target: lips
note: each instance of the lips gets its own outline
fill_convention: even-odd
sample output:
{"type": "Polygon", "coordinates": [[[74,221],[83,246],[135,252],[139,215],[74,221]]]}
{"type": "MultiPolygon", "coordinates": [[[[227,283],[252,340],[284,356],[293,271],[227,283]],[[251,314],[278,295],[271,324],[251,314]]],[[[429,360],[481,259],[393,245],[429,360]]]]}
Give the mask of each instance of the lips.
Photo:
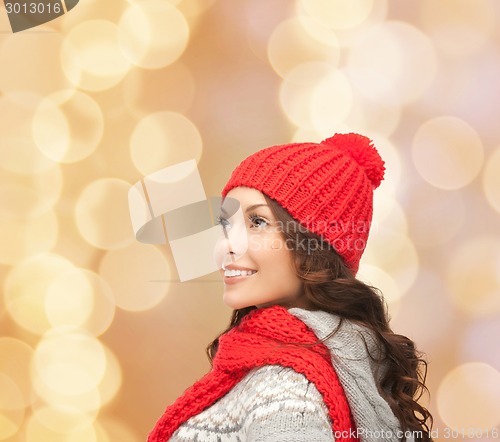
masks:
{"type": "Polygon", "coordinates": [[[250,276],[257,272],[254,270],[233,270],[227,269],[225,270],[224,271],[224,277],[231,277],[246,276],[250,276]]]}
{"type": "Polygon", "coordinates": [[[252,276],[258,272],[253,269],[234,266],[230,265],[224,269],[223,274],[225,284],[233,284],[244,280],[252,276]]]}

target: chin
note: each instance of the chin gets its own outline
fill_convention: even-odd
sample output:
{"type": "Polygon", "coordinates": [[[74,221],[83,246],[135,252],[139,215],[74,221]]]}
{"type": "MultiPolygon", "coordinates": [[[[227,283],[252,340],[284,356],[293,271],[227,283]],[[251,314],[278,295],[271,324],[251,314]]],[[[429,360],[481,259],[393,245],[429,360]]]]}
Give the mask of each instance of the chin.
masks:
{"type": "Polygon", "coordinates": [[[244,308],[249,307],[255,305],[248,302],[245,302],[239,299],[234,299],[230,296],[226,296],[226,293],[223,297],[223,303],[228,307],[235,310],[244,308]]]}

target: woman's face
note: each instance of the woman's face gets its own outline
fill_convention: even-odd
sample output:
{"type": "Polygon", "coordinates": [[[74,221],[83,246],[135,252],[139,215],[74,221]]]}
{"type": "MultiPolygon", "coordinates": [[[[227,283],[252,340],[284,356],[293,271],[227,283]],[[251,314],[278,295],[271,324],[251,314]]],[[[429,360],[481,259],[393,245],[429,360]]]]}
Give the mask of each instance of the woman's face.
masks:
{"type": "Polygon", "coordinates": [[[241,208],[240,217],[234,216],[228,219],[222,217],[220,221],[225,230],[225,238],[218,242],[215,253],[217,261],[223,267],[220,271],[224,282],[224,303],[232,309],[239,309],[251,306],[264,307],[279,304],[285,307],[304,307],[302,285],[295,271],[292,252],[288,250],[281,232],[282,226],[275,218],[262,193],[255,189],[244,187],[233,188],[226,197],[238,200],[241,208]]]}

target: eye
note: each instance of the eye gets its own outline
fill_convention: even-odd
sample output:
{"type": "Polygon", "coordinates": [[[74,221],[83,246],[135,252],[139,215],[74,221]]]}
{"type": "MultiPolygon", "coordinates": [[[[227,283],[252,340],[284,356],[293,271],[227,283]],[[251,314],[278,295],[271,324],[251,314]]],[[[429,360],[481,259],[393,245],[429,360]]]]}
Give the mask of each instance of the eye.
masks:
{"type": "Polygon", "coordinates": [[[262,217],[254,214],[249,215],[249,217],[251,224],[251,226],[257,228],[262,228],[267,226],[271,223],[269,221],[262,217]]]}

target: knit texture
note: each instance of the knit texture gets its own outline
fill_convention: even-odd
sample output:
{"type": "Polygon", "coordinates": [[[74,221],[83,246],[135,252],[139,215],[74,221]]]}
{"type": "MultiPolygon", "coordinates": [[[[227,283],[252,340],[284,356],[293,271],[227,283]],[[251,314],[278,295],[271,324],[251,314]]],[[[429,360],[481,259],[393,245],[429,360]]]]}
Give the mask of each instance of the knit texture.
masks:
{"type": "MultiPolygon", "coordinates": [[[[340,317],[324,311],[309,311],[298,308],[292,308],[288,311],[309,326],[319,339],[323,339],[336,329],[335,334],[324,342],[330,352],[331,360],[340,381],[344,388],[353,416],[356,429],[361,442],[379,442],[383,440],[389,442],[399,442],[401,429],[399,422],[389,405],[381,395],[377,387],[384,373],[384,365],[378,367],[372,356],[377,358],[380,354],[379,344],[370,330],[345,319],[341,322],[340,317]]],[[[407,442],[414,442],[413,435],[407,434],[407,442]]]]}
{"type": "Polygon", "coordinates": [[[215,403],[199,414],[192,417],[182,424],[173,434],[169,442],[298,442],[334,442],[331,420],[328,415],[328,409],[316,387],[302,374],[296,372],[291,368],[274,365],[268,365],[252,370],[231,390],[215,403]]]}
{"type": "Polygon", "coordinates": [[[166,410],[149,436],[148,442],[166,442],[183,422],[198,414],[224,396],[233,388],[254,368],[269,365],[279,365],[292,368],[313,383],[321,394],[328,411],[333,433],[348,437],[338,437],[336,441],[351,441],[350,432],[352,425],[350,410],[342,387],[332,366],[329,349],[320,343],[306,348],[303,344],[315,344],[317,340],[316,335],[303,322],[292,315],[284,307],[276,305],[272,307],[254,310],[244,317],[239,325],[220,337],[218,350],[214,358],[212,370],[205,376],[191,387],[166,410]]]}
{"type": "Polygon", "coordinates": [[[292,217],[309,230],[321,236],[332,245],[355,275],[359,267],[359,262],[367,243],[373,211],[373,190],[378,187],[383,179],[385,170],[384,163],[370,140],[366,137],[358,134],[349,134],[337,134],[321,143],[297,143],[275,146],[264,149],[246,158],[233,172],[222,192],[224,198],[232,188],[243,186],[257,189],[276,201],[290,213],[292,217]]]}

